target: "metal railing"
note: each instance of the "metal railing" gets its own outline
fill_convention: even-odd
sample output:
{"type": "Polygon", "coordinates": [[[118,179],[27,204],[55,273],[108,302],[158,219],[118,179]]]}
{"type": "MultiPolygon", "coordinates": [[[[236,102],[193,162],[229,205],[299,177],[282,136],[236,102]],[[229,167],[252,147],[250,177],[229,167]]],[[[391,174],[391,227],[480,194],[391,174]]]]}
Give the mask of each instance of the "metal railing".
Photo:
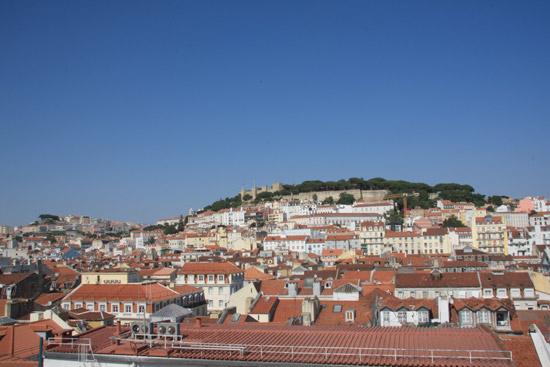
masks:
{"type": "Polygon", "coordinates": [[[63,347],[69,350],[70,353],[78,353],[78,361],[83,364],[87,363],[96,362],[96,359],[94,355],[92,346],[91,339],[87,338],[67,338],[53,337],[47,339],[47,345],[48,347],[52,346],[63,347]]]}
{"type": "Polygon", "coordinates": [[[355,357],[360,362],[365,362],[370,358],[387,358],[395,360],[402,359],[426,359],[435,362],[442,359],[461,360],[471,363],[476,361],[493,360],[512,361],[512,352],[503,350],[492,350],[430,349],[385,348],[351,347],[308,346],[300,345],[275,345],[253,344],[208,343],[185,341],[184,337],[179,335],[173,336],[154,334],[134,334],[112,338],[121,342],[131,342],[146,345],[151,348],[156,347],[178,350],[215,351],[236,352],[241,356],[248,355],[257,355],[261,358],[268,355],[289,355],[293,358],[317,356],[328,360],[332,357],[337,356],[355,357]]]}

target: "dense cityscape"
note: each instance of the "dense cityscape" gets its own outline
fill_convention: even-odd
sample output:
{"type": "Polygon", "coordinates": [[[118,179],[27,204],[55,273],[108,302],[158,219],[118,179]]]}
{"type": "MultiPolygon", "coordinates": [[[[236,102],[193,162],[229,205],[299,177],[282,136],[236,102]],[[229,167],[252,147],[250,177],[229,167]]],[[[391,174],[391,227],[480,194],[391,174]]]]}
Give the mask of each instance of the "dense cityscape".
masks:
{"type": "Polygon", "coordinates": [[[0,367],[550,367],[550,155],[546,152],[550,135],[550,0],[263,0],[0,0],[0,367]]]}
{"type": "Polygon", "coordinates": [[[220,200],[200,210],[160,219],[152,224],[137,224],[87,216],[56,213],[41,213],[35,222],[14,227],[0,226],[0,251],[0,347],[2,363],[35,366],[38,361],[48,366],[116,365],[217,365],[221,360],[247,366],[269,363],[382,365],[479,366],[546,366],[550,333],[550,201],[538,195],[518,198],[479,195],[470,185],[448,184],[430,185],[380,179],[352,179],[333,182],[307,181],[297,185],[275,184],[242,190],[233,197],[220,200]]]}

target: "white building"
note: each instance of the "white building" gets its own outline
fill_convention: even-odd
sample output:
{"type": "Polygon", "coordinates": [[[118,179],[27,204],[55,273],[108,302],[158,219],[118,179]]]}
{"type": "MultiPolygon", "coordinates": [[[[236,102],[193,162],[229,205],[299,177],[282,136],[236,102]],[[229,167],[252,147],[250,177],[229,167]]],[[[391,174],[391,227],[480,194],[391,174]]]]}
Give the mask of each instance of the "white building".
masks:
{"type": "Polygon", "coordinates": [[[228,262],[190,262],[184,264],[179,274],[176,279],[176,284],[184,284],[202,288],[206,299],[208,303],[208,311],[212,313],[221,313],[225,308],[231,295],[242,288],[244,280],[244,272],[232,263],[228,262]]]}

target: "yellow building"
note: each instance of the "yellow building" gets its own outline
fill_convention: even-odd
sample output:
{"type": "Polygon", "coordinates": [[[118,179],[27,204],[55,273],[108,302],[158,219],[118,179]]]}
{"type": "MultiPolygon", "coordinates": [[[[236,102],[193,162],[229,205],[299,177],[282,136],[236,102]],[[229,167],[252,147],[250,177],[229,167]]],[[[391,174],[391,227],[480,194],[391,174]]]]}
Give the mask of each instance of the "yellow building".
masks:
{"type": "Polygon", "coordinates": [[[506,228],[506,225],[500,216],[487,215],[483,217],[475,217],[472,221],[472,246],[480,250],[490,253],[508,254],[508,236],[506,228]]]}
{"type": "Polygon", "coordinates": [[[138,272],[132,269],[122,269],[112,269],[104,271],[90,272],[86,272],[81,274],[82,284],[124,284],[140,282],[141,278],[138,272]]]}

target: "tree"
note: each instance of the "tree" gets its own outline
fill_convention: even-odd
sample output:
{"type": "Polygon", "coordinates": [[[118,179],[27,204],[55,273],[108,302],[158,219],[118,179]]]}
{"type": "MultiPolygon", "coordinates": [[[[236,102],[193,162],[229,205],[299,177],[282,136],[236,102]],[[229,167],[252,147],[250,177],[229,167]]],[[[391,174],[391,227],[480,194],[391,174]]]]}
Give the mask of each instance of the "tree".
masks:
{"type": "Polygon", "coordinates": [[[327,205],[333,205],[334,203],[334,198],[331,196],[330,196],[326,198],[322,201],[322,204],[327,205]]]}
{"type": "Polygon", "coordinates": [[[486,208],[487,212],[495,212],[495,210],[493,206],[489,206],[486,208]]]}
{"type": "Polygon", "coordinates": [[[387,224],[391,226],[392,230],[395,230],[397,226],[402,226],[403,224],[403,218],[401,212],[395,209],[393,209],[393,210],[385,214],[386,224],[387,224]]]}
{"type": "Polygon", "coordinates": [[[446,228],[450,227],[454,228],[461,227],[466,227],[455,215],[452,216],[448,218],[443,221],[443,227],[447,227],[446,228]]]}
{"type": "Polygon", "coordinates": [[[251,195],[247,193],[248,194],[243,195],[243,196],[242,200],[244,201],[248,201],[252,199],[252,196],[251,195]]]}
{"type": "Polygon", "coordinates": [[[60,221],[60,217],[56,215],[48,214],[41,214],[38,216],[40,220],[45,221],[52,222],[56,221],[60,221]]]}
{"type": "Polygon", "coordinates": [[[503,196],[489,196],[487,199],[487,203],[496,206],[501,206],[503,203],[503,196]]]}
{"type": "Polygon", "coordinates": [[[175,224],[171,225],[166,225],[163,230],[163,233],[166,235],[174,234],[178,232],[178,231],[175,224]]]}
{"type": "Polygon", "coordinates": [[[353,195],[343,192],[345,193],[341,193],[337,202],[337,204],[351,205],[354,203],[355,199],[353,195]]]}

